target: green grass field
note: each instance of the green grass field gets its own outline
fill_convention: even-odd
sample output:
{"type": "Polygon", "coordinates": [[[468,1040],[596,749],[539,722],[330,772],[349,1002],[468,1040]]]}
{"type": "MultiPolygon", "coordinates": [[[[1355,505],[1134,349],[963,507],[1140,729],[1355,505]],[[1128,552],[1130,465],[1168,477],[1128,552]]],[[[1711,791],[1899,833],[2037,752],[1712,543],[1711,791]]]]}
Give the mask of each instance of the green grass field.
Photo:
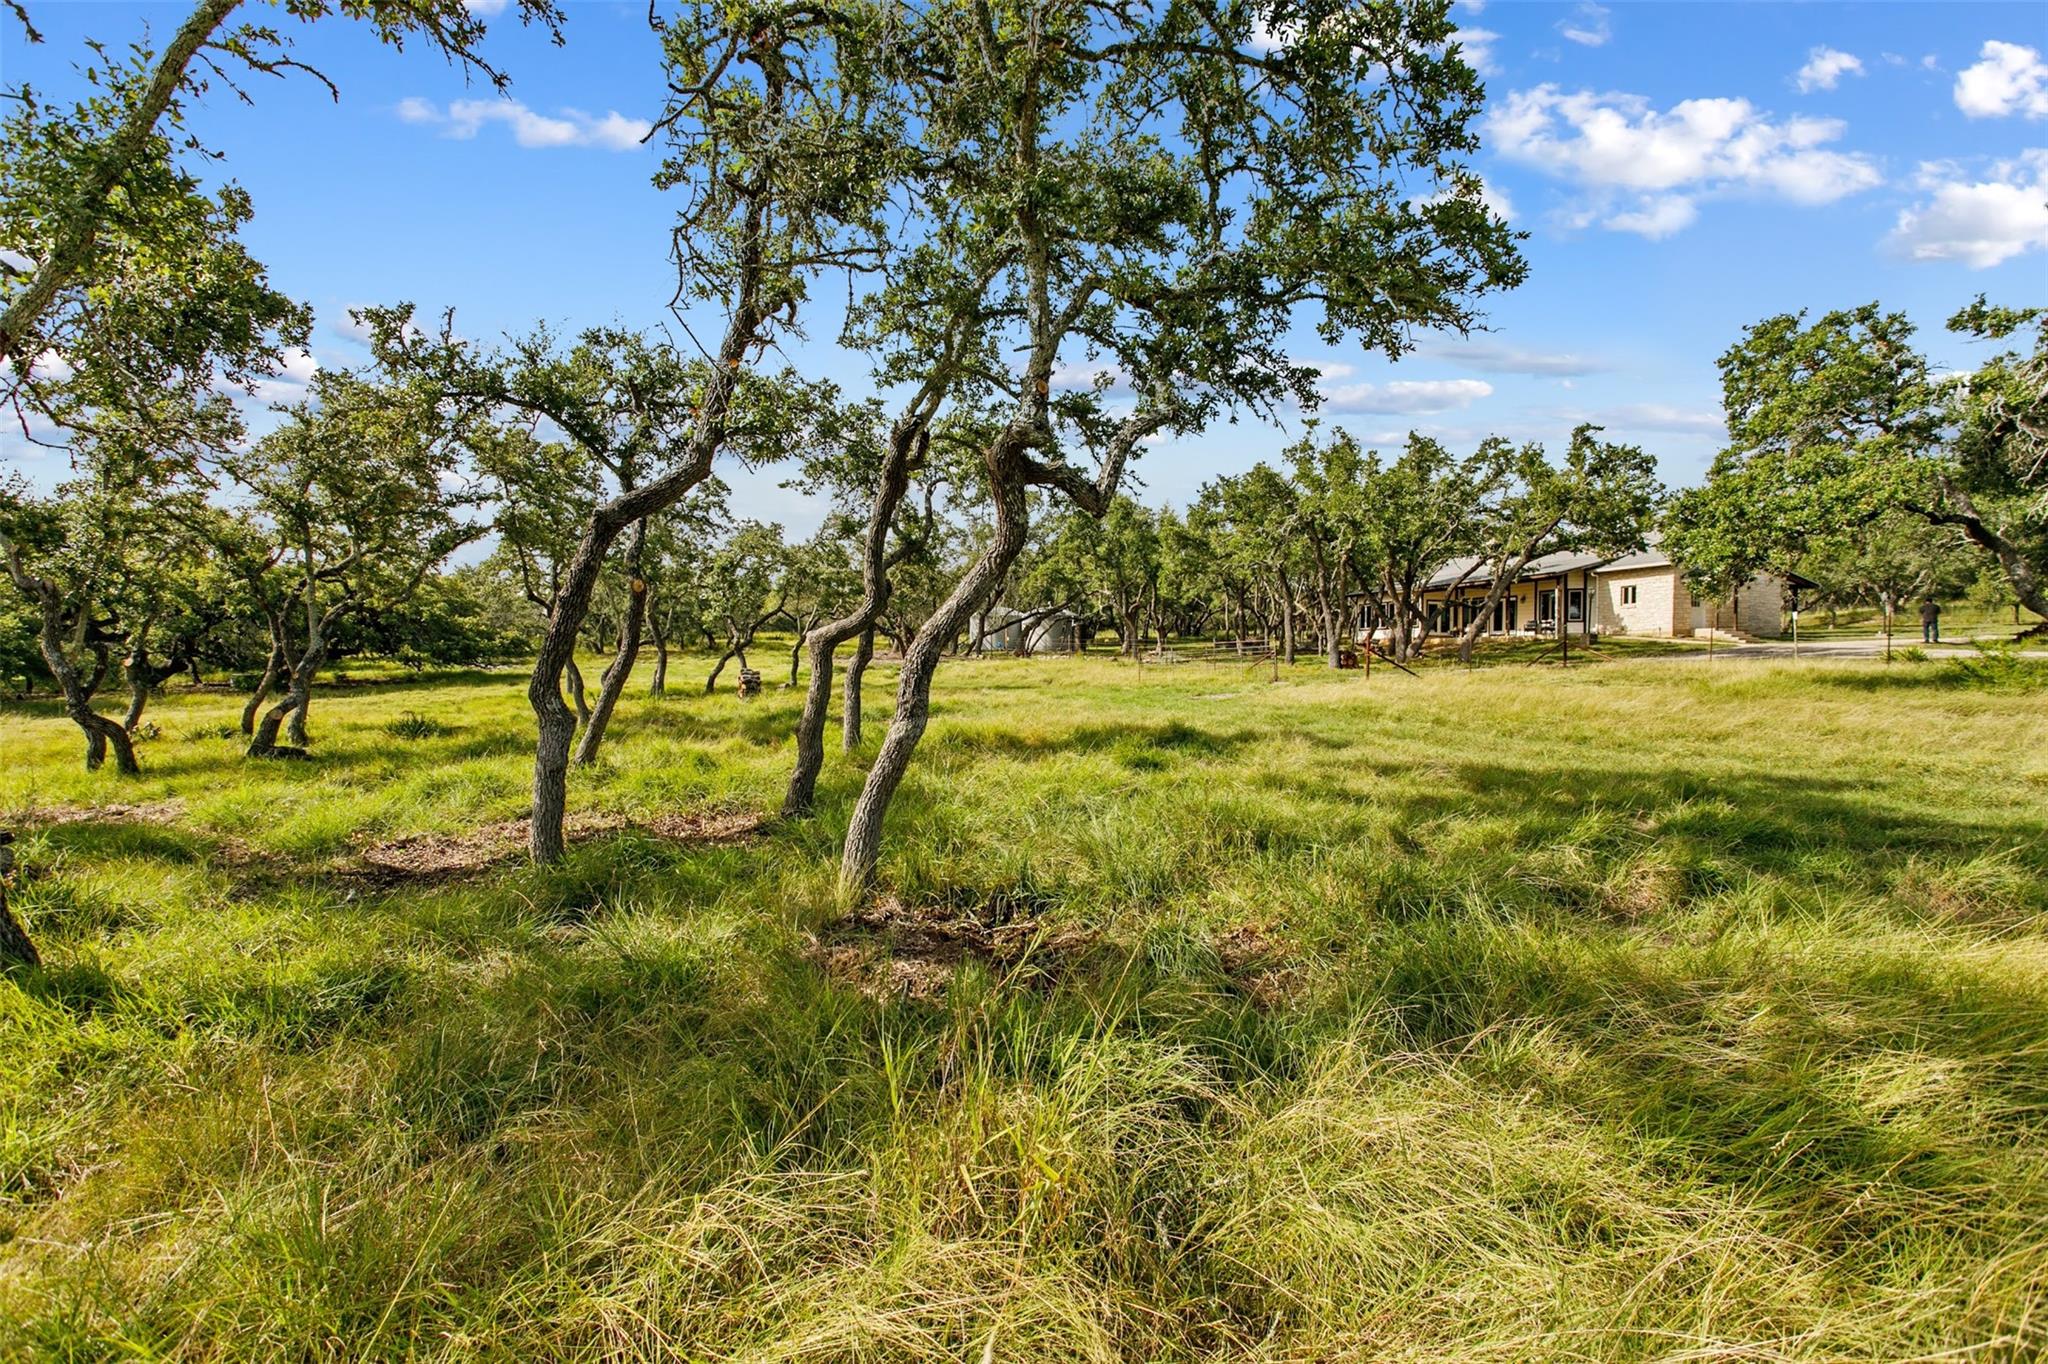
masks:
{"type": "Polygon", "coordinates": [[[517,672],[322,689],[310,763],[248,763],[228,732],[238,697],[175,691],[154,707],[141,780],[82,772],[77,732],[46,706],[0,710],[0,816],[23,834],[15,901],[47,961],[0,982],[0,1358],[101,1360],[2033,1360],[2048,1352],[2048,673],[2024,663],[1709,667],[1692,659],[1333,676],[1306,663],[1272,686],[1260,667],[1044,659],[942,667],[935,723],[890,821],[884,900],[835,922],[835,848],[860,772],[833,751],[814,823],[692,823],[775,808],[796,701],[777,686],[758,700],[631,692],[597,771],[572,773],[572,810],[614,815],[553,870],[495,861],[525,803],[530,721],[517,672]]]}

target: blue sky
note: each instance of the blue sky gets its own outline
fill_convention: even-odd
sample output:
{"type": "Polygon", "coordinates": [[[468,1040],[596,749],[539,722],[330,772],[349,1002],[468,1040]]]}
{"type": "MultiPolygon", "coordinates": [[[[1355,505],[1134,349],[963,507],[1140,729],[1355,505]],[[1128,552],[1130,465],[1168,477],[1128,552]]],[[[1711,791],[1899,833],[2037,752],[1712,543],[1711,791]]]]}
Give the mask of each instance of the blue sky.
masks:
{"type": "MultiPolygon", "coordinates": [[[[1657,452],[1668,484],[1696,482],[1721,439],[1714,360],[1745,325],[1774,312],[1879,301],[1910,313],[1938,361],[1963,368],[1973,354],[1941,332],[1942,320],[1980,291],[2012,302],[2048,302],[2048,8],[2035,4],[1563,4],[1460,1],[1455,12],[1489,91],[1478,169],[1528,241],[1529,283],[1491,302],[1486,336],[1430,339],[1397,365],[1302,334],[1301,358],[1326,367],[1326,418],[1387,449],[1414,428],[1466,447],[1490,432],[1559,444],[1580,419],[1657,452]]],[[[258,80],[251,107],[218,90],[194,114],[194,126],[256,202],[247,240],[280,286],[315,306],[319,321],[308,364],[358,364],[366,355],[346,330],[349,305],[410,299],[429,312],[453,306],[464,334],[488,338],[546,319],[564,329],[617,320],[639,327],[664,323],[674,277],[665,255],[671,208],[649,184],[657,153],[633,138],[661,103],[659,55],[638,6],[571,2],[564,48],[504,23],[487,48],[514,83],[504,99],[422,52],[381,49],[361,26],[333,21],[298,30],[298,56],[336,79],[339,103],[311,79],[258,80]]],[[[117,43],[171,30],[182,4],[28,3],[48,42],[30,48],[10,22],[0,27],[0,83],[67,91],[86,34],[117,43]]],[[[1274,455],[1291,433],[1250,421],[1148,449],[1138,469],[1147,500],[1185,504],[1204,480],[1274,455]]],[[[739,510],[807,531],[816,514],[777,478],[729,471],[739,510]]],[[[831,347],[831,319],[821,313],[810,343],[790,348],[800,366],[864,389],[864,363],[831,347]]],[[[62,475],[61,462],[5,437],[0,456],[45,485],[62,475]]]]}

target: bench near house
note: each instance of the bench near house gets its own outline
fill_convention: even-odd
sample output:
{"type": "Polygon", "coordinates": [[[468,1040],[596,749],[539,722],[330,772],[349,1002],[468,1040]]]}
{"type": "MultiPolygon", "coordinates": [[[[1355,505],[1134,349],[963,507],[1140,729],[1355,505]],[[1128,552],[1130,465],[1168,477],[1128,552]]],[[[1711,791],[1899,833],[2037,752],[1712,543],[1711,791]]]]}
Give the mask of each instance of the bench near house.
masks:
{"type": "MultiPolygon", "coordinates": [[[[1654,534],[1642,550],[1618,556],[1563,552],[1532,560],[1493,610],[1483,634],[1556,635],[1560,623],[1574,635],[1614,634],[1686,638],[1710,629],[1726,635],[1777,635],[1790,602],[1787,587],[1812,584],[1764,573],[1751,580],[1720,603],[1695,600],[1680,569],[1660,548],[1654,534]]],[[[1446,562],[1426,582],[1421,596],[1432,634],[1461,632],[1484,607],[1493,581],[1486,566],[1469,557],[1446,562]]]]}

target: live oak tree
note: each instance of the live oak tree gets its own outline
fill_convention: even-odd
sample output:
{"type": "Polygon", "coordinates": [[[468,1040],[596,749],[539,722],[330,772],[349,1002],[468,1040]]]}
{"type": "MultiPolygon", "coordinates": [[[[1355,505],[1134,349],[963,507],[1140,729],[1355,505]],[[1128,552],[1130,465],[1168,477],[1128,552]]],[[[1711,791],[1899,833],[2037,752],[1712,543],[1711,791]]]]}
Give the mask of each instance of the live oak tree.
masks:
{"type": "MultiPolygon", "coordinates": [[[[1177,0],[1151,7],[1120,0],[943,0],[906,15],[916,53],[901,75],[921,127],[917,196],[895,235],[907,271],[956,282],[949,295],[976,313],[975,371],[960,400],[989,419],[981,450],[993,533],[904,656],[895,714],[849,823],[839,879],[848,894],[873,883],[883,818],[928,721],[931,677],[945,646],[1001,585],[1028,532],[1027,490],[1042,486],[1093,515],[1106,511],[1140,442],[1161,431],[1193,431],[1227,408],[1267,409],[1289,395],[1312,404],[1314,372],[1288,358],[1296,308],[1314,308],[1322,335],[1398,355],[1416,326],[1467,327],[1477,295],[1523,278],[1511,231],[1482,205],[1478,182],[1457,159],[1472,150],[1482,88],[1459,54],[1443,0],[1361,4],[1346,0],[1177,0]],[[1095,388],[1053,394],[1061,361],[1103,364],[1095,388]]],[[[884,289],[867,341],[899,363],[919,348],[893,330],[900,313],[884,289]]]]}
{"type": "MultiPolygon", "coordinates": [[[[885,433],[878,433],[880,409],[851,406],[838,410],[832,436],[817,445],[822,457],[807,462],[802,484],[835,497],[835,514],[851,528],[859,524],[856,559],[861,591],[844,612],[804,630],[799,646],[808,653],[811,672],[795,736],[796,755],[782,808],[786,818],[809,814],[824,756],[824,737],[837,649],[850,640],[856,644],[843,684],[842,748],[852,753],[862,740],[862,684],[873,653],[876,632],[896,603],[899,574],[909,565],[913,572],[933,568],[934,493],[942,475],[932,459],[935,422],[976,358],[972,350],[984,321],[978,290],[987,274],[962,281],[926,261],[901,269],[885,306],[877,310],[900,335],[917,340],[878,368],[878,378],[908,390],[885,433]],[[912,491],[923,489],[921,513],[912,491]]],[[[939,425],[939,441],[961,447],[971,444],[971,425],[956,418],[939,425]]]]}
{"type": "Polygon", "coordinates": [[[1953,431],[1950,465],[1934,472],[1936,496],[1919,513],[1939,524],[1956,528],[1995,559],[2008,580],[2010,596],[2048,622],[2048,308],[2013,309],[1990,306],[1982,296],[1950,318],[1948,329],[1983,341],[2002,342],[2032,334],[2031,349],[2001,351],[1947,387],[1953,431]]]}
{"type": "Polygon", "coordinates": [[[1235,576],[1245,584],[1248,599],[1261,603],[1262,631],[1270,641],[1276,633],[1278,657],[1291,666],[1296,659],[1295,594],[1299,546],[1295,525],[1299,507],[1299,492],[1284,474],[1262,461],[1241,474],[1219,478],[1203,488],[1202,501],[1208,512],[1207,522],[1220,536],[1220,552],[1235,568],[1235,576]]]}
{"type": "Polygon", "coordinates": [[[698,592],[705,618],[718,631],[723,651],[715,661],[705,683],[705,693],[713,692],[726,664],[736,659],[742,669],[747,667],[746,653],[765,624],[782,614],[791,590],[788,547],[784,544],[780,526],[749,521],[740,523],[704,562],[698,592]]]}
{"type": "MultiPolygon", "coordinates": [[[[590,510],[604,497],[600,463],[570,441],[544,441],[535,434],[531,419],[523,423],[480,423],[472,448],[476,469],[495,508],[496,543],[490,559],[516,586],[522,598],[545,618],[560,594],[564,569],[574,553],[590,510]]],[[[563,671],[579,725],[591,716],[583,677],[572,654],[563,671]]]]}
{"type": "Polygon", "coordinates": [[[1498,504],[1509,484],[1511,447],[1500,441],[1483,441],[1470,456],[1458,457],[1432,438],[1411,434],[1399,458],[1383,465],[1376,452],[1364,462],[1364,527],[1361,542],[1377,574],[1369,589],[1387,619],[1393,657],[1402,662],[1413,656],[1429,633],[1430,625],[1423,606],[1424,591],[1433,574],[1450,559],[1471,555],[1475,570],[1485,528],[1495,517],[1498,504]]]}
{"type": "MultiPolygon", "coordinates": [[[[1511,471],[1512,487],[1494,506],[1488,523],[1482,528],[1484,561],[1491,580],[1479,612],[1461,627],[1459,657],[1469,663],[1476,643],[1504,596],[1531,562],[1551,554],[1573,550],[1615,555],[1639,548],[1659,509],[1662,495],[1654,457],[1635,446],[1600,441],[1598,425],[1582,424],[1573,432],[1563,463],[1552,466],[1540,445],[1528,444],[1507,456],[1504,442],[1499,446],[1511,471]]],[[[1566,627],[1562,610],[1557,621],[1560,632],[1566,627]]]]}
{"type": "Polygon", "coordinates": [[[92,702],[107,678],[121,669],[121,659],[135,644],[141,617],[183,555],[180,523],[200,510],[191,488],[167,493],[160,464],[126,444],[117,430],[104,424],[72,447],[80,472],[47,497],[36,497],[19,481],[0,487],[0,555],[7,577],[34,613],[40,658],[62,697],[66,714],[85,735],[85,768],[96,771],[111,751],[121,774],[140,773],[129,724],[100,714],[92,702]]]}
{"type": "MultiPolygon", "coordinates": [[[[1996,558],[2022,604],[2048,618],[2048,508],[2043,507],[2042,427],[2048,372],[2038,338],[2032,357],[2010,352],[1991,359],[1975,374],[1945,380],[1913,345],[1914,327],[1905,316],[1872,303],[1807,320],[1805,313],[1773,316],[1746,330],[1720,361],[1730,444],[1716,458],[1707,483],[1676,498],[1667,529],[1671,549],[1690,575],[1711,573],[1720,587],[1731,588],[1763,568],[1782,568],[1833,536],[1852,535],[1897,512],[1955,528],[1996,558]]],[[[1981,301],[1951,319],[1952,329],[2000,341],[2039,323],[2039,312],[1990,308],[1981,301]]]]}
{"type": "Polygon", "coordinates": [[[1340,429],[1321,440],[1313,430],[1288,451],[1296,493],[1292,523],[1319,618],[1326,660],[1333,669],[1339,665],[1345,624],[1350,618],[1348,591],[1357,546],[1366,531],[1364,455],[1354,436],[1340,429]]]}
{"type": "Polygon", "coordinates": [[[346,613],[386,610],[405,604],[452,551],[483,533],[484,526],[462,518],[470,500],[460,482],[465,432],[447,427],[433,404],[407,388],[323,370],[314,377],[310,399],[292,409],[283,424],[229,464],[276,548],[276,560],[294,581],[289,603],[290,683],[281,700],[261,717],[247,751],[253,758],[303,754],[307,741],[306,724],[315,674],[328,661],[335,627],[346,613]],[[279,745],[279,732],[289,718],[289,749],[279,745]]]}
{"type": "MultiPolygon", "coordinates": [[[[671,241],[680,276],[678,297],[724,312],[724,335],[701,361],[661,361],[687,378],[650,394],[645,418],[660,426],[640,477],[590,508],[549,610],[528,690],[538,725],[529,852],[542,863],[562,856],[567,770],[576,720],[561,696],[561,684],[587,617],[594,589],[618,537],[674,503],[711,474],[714,459],[729,447],[749,448],[762,459],[785,451],[808,403],[794,378],[761,373],[754,363],[796,317],[816,273],[872,259],[882,240],[881,212],[890,185],[891,105],[875,99],[877,73],[844,55],[868,38],[874,11],[864,4],[823,10],[807,5],[686,3],[657,15],[672,96],[660,122],[670,150],[655,181],[683,198],[671,241]]],[[[379,351],[395,352],[409,335],[401,324],[378,330],[379,351]]],[[[447,388],[461,393],[462,365],[452,365],[447,388]]]]}
{"type": "MultiPolygon", "coordinates": [[[[205,492],[210,462],[239,445],[245,430],[232,396],[277,371],[287,351],[304,344],[310,315],[272,287],[237,235],[252,213],[247,195],[233,184],[209,192],[183,163],[197,149],[174,141],[158,123],[174,128],[185,61],[202,48],[198,41],[166,67],[140,51],[127,61],[102,55],[84,71],[93,93],[71,108],[49,105],[26,88],[18,88],[0,142],[0,395],[30,438],[67,448],[83,496],[65,514],[100,518],[69,529],[64,564],[9,566],[17,587],[37,599],[43,652],[71,716],[87,731],[89,764],[111,747],[123,772],[136,768],[125,728],[94,716],[80,649],[105,648],[109,598],[122,563],[139,568],[170,563],[191,518],[170,513],[205,492]]],[[[146,656],[132,654],[141,681],[148,681],[146,656]]]]}
{"type": "MultiPolygon", "coordinates": [[[[167,301],[189,287],[206,288],[205,279],[186,270],[184,256],[190,238],[189,187],[168,171],[171,141],[202,151],[183,129],[183,105],[218,80],[246,102],[249,96],[236,77],[304,72],[334,88],[325,77],[291,58],[289,35],[261,22],[230,23],[246,0],[199,0],[159,52],[138,43],[124,59],[97,42],[82,72],[93,93],[69,108],[44,102],[26,85],[8,91],[16,104],[0,139],[0,327],[0,363],[15,367],[8,399],[36,405],[32,370],[60,368],[45,358],[78,343],[82,315],[94,311],[91,294],[108,279],[147,273],[158,281],[167,301]]],[[[479,55],[486,26],[481,7],[458,0],[279,0],[275,7],[302,24],[337,15],[367,22],[381,41],[397,47],[419,40],[501,87],[505,79],[479,55]]],[[[140,307],[113,326],[100,326],[100,345],[120,345],[122,324],[133,327],[132,354],[145,357],[167,329],[192,325],[177,309],[140,307]]],[[[560,9],[549,0],[519,0],[518,15],[559,35],[560,9]]],[[[24,4],[9,0],[29,42],[42,42],[24,4]]]]}
{"type": "Polygon", "coordinates": [[[829,518],[809,540],[788,548],[783,561],[784,587],[782,613],[794,628],[795,640],[791,648],[788,684],[793,688],[798,684],[806,638],[826,621],[861,599],[861,575],[856,560],[858,548],[851,526],[829,518]]]}

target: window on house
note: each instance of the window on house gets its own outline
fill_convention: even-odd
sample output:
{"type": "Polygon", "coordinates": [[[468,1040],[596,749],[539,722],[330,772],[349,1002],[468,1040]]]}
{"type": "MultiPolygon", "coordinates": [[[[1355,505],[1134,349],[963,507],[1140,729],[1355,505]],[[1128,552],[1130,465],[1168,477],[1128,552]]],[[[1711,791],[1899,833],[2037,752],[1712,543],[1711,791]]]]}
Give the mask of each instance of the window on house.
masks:
{"type": "Polygon", "coordinates": [[[1571,588],[1567,594],[1567,621],[1576,623],[1584,621],[1584,588],[1571,588]]]}
{"type": "Polygon", "coordinates": [[[1635,605],[1638,601],[1638,586],[1629,585],[1621,587],[1621,602],[1625,605],[1635,605]]]}

